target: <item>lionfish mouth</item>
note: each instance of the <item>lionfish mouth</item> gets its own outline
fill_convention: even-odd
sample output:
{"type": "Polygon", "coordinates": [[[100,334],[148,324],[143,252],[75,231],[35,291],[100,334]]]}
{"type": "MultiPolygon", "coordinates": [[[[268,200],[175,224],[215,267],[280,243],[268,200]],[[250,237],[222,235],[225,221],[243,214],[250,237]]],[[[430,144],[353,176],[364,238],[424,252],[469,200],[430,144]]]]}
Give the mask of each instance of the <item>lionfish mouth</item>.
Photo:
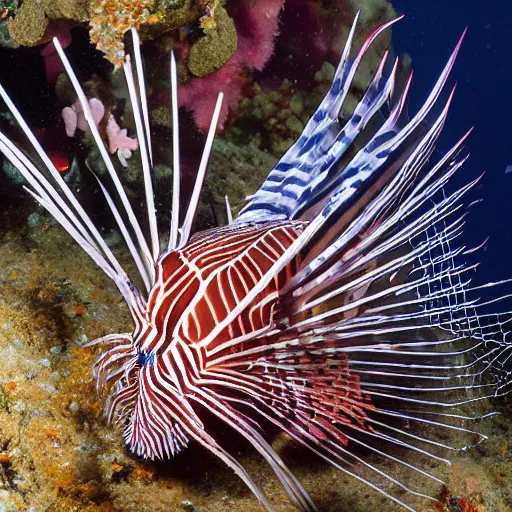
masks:
{"type": "Polygon", "coordinates": [[[68,73],[115,190],[115,199],[99,183],[146,288],[140,291],[132,282],[3,89],[0,93],[45,166],[45,173],[0,132],[0,150],[27,180],[29,193],[52,214],[104,272],[116,283],[133,316],[134,330],[128,334],[110,334],[91,343],[106,347],[93,368],[98,390],[108,389],[107,418],[123,426],[125,441],[133,452],[146,458],[169,458],[195,440],[218,456],[240,476],[268,511],[273,506],[237,459],[220,446],[221,440],[199,419],[198,410],[207,410],[247,439],[272,468],[294,505],[301,511],[317,510],[312,499],[260,432],[268,420],[312,452],[410,511],[416,498],[431,500],[442,481],[414,460],[416,455],[448,463],[445,455],[485,439],[467,424],[476,419],[470,408],[475,401],[505,393],[510,389],[508,324],[511,314],[486,311],[503,299],[497,294],[489,303],[472,298],[482,287],[496,291],[511,280],[480,286],[470,284],[476,268],[464,259],[474,251],[459,245],[465,217],[467,195],[480,179],[450,192],[449,183],[467,159],[463,147],[469,131],[436,163],[432,156],[445,122],[454,91],[443,100],[447,80],[462,41],[461,37],[425,104],[409,119],[405,107],[412,78],[401,89],[396,78],[398,60],[388,66],[387,51],[365,93],[348,121],[340,122],[339,115],[359,64],[371,42],[397,19],[373,31],[352,63],[349,58],[357,22],[356,16],[330,90],[294,145],[290,148],[238,216],[233,219],[228,207],[229,225],[190,235],[223,97],[218,100],[188,209],[180,226],[180,181],[176,62],[170,54],[173,126],[173,192],[171,230],[166,248],[160,244],[153,194],[151,138],[139,37],[133,29],[135,77],[129,56],[123,66],[134,114],[144,179],[149,238],[135,214],[92,116],[89,103],[58,40],[54,43],[68,73]],[[457,432],[460,446],[451,446],[445,438],[449,432],[457,432]],[[414,476],[409,485],[402,478],[404,468],[414,476]]]}

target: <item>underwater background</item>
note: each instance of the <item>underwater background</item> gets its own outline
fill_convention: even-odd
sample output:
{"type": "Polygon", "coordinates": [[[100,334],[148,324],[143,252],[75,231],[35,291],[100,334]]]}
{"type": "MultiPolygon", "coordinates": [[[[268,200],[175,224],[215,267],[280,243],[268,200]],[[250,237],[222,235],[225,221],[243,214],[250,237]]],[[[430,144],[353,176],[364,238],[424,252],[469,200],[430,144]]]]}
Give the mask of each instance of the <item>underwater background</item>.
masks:
{"type": "MultiPolygon", "coordinates": [[[[128,311],[113,285],[76,245],[22,190],[19,178],[0,155],[3,171],[0,180],[0,512],[27,511],[116,511],[255,512],[263,509],[239,479],[210,454],[195,445],[166,462],[143,461],[128,452],[117,429],[106,425],[102,417],[103,400],[96,395],[90,369],[99,351],[83,348],[80,343],[113,332],[125,332],[131,325],[128,311]]],[[[470,27],[451,78],[460,84],[438,150],[444,152],[472,125],[477,126],[468,143],[471,156],[458,179],[464,182],[486,170],[486,176],[473,195],[484,200],[471,211],[464,237],[470,247],[491,238],[479,256],[482,263],[479,279],[489,281],[511,276],[510,251],[512,244],[512,172],[505,172],[512,159],[512,55],[510,49],[511,8],[505,0],[473,1],[368,0],[320,2],[313,0],[287,0],[279,14],[279,33],[267,57],[244,53],[242,57],[253,66],[248,70],[222,68],[234,53],[227,34],[242,30],[242,13],[236,9],[237,0],[226,2],[228,15],[217,21],[225,30],[214,44],[225,44],[226,55],[212,65],[227,74],[218,80],[219,91],[227,77],[243,78],[243,86],[225,91],[232,100],[213,154],[198,224],[207,228],[224,219],[223,194],[228,194],[236,212],[246,195],[254,191],[302,129],[329,83],[342,37],[335,31],[349,25],[357,9],[363,10],[363,32],[403,12],[407,17],[393,27],[391,41],[395,54],[409,54],[415,74],[410,106],[414,112],[426,97],[465,26],[470,27]],[[314,36],[323,30],[315,9],[321,4],[334,24],[323,47],[314,36]],[[319,44],[314,53],[301,44],[319,44]]],[[[98,163],[87,136],[76,126],[76,137],[65,133],[64,108],[74,109],[67,81],[49,76],[41,51],[50,40],[24,41],[35,23],[31,17],[9,35],[6,26],[19,14],[12,1],[0,0],[5,14],[0,51],[0,81],[53,154],[74,189],[89,206],[96,206],[97,196],[84,162],[98,163]]],[[[452,467],[421,460],[448,484],[434,490],[441,502],[429,505],[418,499],[417,511],[466,512],[512,512],[512,402],[501,399],[474,409],[502,413],[478,426],[490,439],[467,453],[454,453],[452,467]]],[[[132,137],[134,133],[124,88],[112,76],[112,66],[89,42],[87,12],[88,1],[59,1],[55,20],[67,16],[69,4],[78,8],[62,29],[73,34],[68,51],[82,80],[88,81],[90,97],[99,97],[105,109],[114,113],[118,125],[112,129],[112,151],[134,198],[140,197],[141,181],[132,137]]],[[[397,511],[401,508],[313,457],[288,439],[276,434],[273,444],[307,488],[322,512],[397,511]]],[[[172,36],[143,46],[150,86],[155,92],[151,119],[161,143],[156,149],[158,162],[170,162],[167,61],[165,50],[182,45],[187,53],[197,37],[199,14],[195,13],[172,36]]],[[[192,90],[191,82],[210,76],[215,71],[192,67],[180,70],[183,83],[184,167],[195,168],[212,102],[199,102],[212,84],[192,90]]],[[[237,437],[229,448],[238,454],[280,512],[294,511],[268,467],[237,437]]],[[[157,174],[159,205],[169,200],[172,172],[162,163],[157,174]]],[[[120,238],[100,205],[93,214],[104,228],[109,244],[117,248],[120,238]]],[[[16,129],[0,102],[0,127],[12,135],[16,129]]],[[[382,37],[375,51],[380,56],[390,40],[382,37]]],[[[248,48],[262,37],[246,31],[248,48]]],[[[165,8],[181,9],[182,2],[165,2],[165,8]]],[[[260,2],[272,7],[272,0],[255,0],[251,8],[260,2]]],[[[208,54],[201,62],[217,58],[208,54]]]]}
{"type": "Polygon", "coordinates": [[[475,176],[485,171],[486,175],[476,194],[484,200],[474,211],[470,217],[465,235],[469,245],[489,235],[490,239],[480,258],[486,275],[491,281],[510,273],[510,260],[509,255],[512,245],[510,222],[512,215],[512,204],[510,197],[512,174],[506,174],[506,168],[512,161],[511,141],[512,127],[512,98],[507,92],[512,79],[512,59],[509,32],[512,22],[512,14],[509,3],[503,0],[479,1],[433,0],[428,2],[397,0],[392,3],[397,11],[406,15],[404,22],[393,27],[393,44],[397,53],[406,52],[412,56],[416,82],[411,94],[411,107],[417,106],[427,94],[436,75],[460,33],[467,27],[468,31],[454,69],[453,77],[459,85],[442,140],[438,149],[442,150],[469,127],[474,125],[475,129],[468,143],[471,156],[463,171],[475,176]]]}

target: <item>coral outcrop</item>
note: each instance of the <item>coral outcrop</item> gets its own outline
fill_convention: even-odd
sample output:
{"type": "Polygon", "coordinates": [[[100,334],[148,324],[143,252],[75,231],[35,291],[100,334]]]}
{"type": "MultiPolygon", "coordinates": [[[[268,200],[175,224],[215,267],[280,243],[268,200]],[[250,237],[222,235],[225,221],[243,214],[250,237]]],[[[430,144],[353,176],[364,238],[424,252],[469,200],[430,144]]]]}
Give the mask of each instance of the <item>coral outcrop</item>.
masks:
{"type": "Polygon", "coordinates": [[[9,31],[14,41],[24,46],[35,46],[51,40],[51,37],[59,31],[56,25],[53,31],[48,29],[51,20],[58,20],[65,25],[68,22],[86,22],[89,18],[89,4],[90,0],[23,0],[13,19],[9,21],[9,31]]]}
{"type": "Polygon", "coordinates": [[[189,71],[196,77],[204,77],[209,75],[216,71],[230,59],[235,53],[237,49],[237,30],[234,22],[223,7],[219,6],[215,11],[214,25],[206,31],[204,35],[191,45],[188,58],[187,66],[189,71]]]}
{"type": "Polygon", "coordinates": [[[124,61],[125,54],[124,47],[124,34],[132,28],[139,30],[142,26],[157,23],[160,19],[153,12],[155,5],[155,0],[93,0],[91,4],[90,31],[91,42],[95,45],[116,68],[121,67],[124,61]]]}
{"type": "MultiPolygon", "coordinates": [[[[231,58],[217,71],[206,76],[204,72],[181,86],[179,99],[180,104],[192,112],[198,128],[203,131],[207,129],[218,93],[223,92],[225,97],[219,121],[221,128],[230,113],[236,111],[239,103],[242,98],[245,85],[250,81],[247,74],[255,71],[261,71],[272,55],[274,48],[274,41],[279,31],[279,16],[285,0],[260,0],[256,2],[240,2],[234,5],[232,13],[237,33],[237,43],[236,50],[231,58]]],[[[205,71],[204,64],[202,69],[195,63],[200,59],[191,47],[188,68],[192,62],[192,75],[196,69],[205,71]]]]}

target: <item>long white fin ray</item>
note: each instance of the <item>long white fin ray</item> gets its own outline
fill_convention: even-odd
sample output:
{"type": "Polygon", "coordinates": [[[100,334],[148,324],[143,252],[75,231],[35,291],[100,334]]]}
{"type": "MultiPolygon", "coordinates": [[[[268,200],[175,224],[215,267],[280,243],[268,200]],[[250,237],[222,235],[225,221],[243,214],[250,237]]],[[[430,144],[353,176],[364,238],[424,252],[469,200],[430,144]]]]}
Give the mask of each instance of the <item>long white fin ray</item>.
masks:
{"type": "MultiPolygon", "coordinates": [[[[142,166],[146,204],[150,230],[151,249],[154,262],[158,257],[160,252],[158,231],[154,200],[154,195],[149,157],[149,149],[144,131],[143,120],[141,116],[138,98],[132,71],[130,58],[127,54],[123,67],[125,74],[134,116],[142,166]]],[[[139,89],[144,85],[139,83],[139,89]]]]}
{"type": "Polygon", "coordinates": [[[135,317],[139,305],[133,300],[134,298],[132,293],[128,286],[129,281],[120,279],[116,273],[106,262],[102,255],[91,246],[82,236],[78,231],[55,206],[44,199],[28,188],[24,188],[59,222],[70,235],[91,258],[105,274],[115,282],[119,290],[129,307],[131,312],[135,317]]]}
{"type": "Polygon", "coordinates": [[[171,51],[170,58],[171,99],[172,123],[173,164],[173,180],[172,201],[171,224],[170,235],[169,239],[168,250],[173,250],[177,247],[178,241],[178,236],[180,209],[180,187],[181,175],[180,162],[179,139],[179,124],[178,101],[178,85],[176,63],[174,51],[171,51]]]}
{"type": "Polygon", "coordinates": [[[54,38],[54,44],[57,51],[65,68],[69,78],[73,85],[79,99],[85,117],[108,172],[114,184],[136,236],[141,252],[141,256],[153,281],[154,279],[154,262],[145,238],[125,191],[118,177],[101,136],[92,116],[89,103],[68,59],[57,38],[54,38]]]}
{"type": "MultiPolygon", "coordinates": [[[[78,236],[72,236],[77,242],[89,255],[94,251],[94,261],[102,260],[102,270],[107,262],[104,257],[107,256],[109,268],[115,273],[115,283],[128,282],[128,277],[95,227],[97,244],[91,238],[84,228],[84,224],[88,226],[95,226],[85,212],[78,219],[65,202],[60,196],[55,189],[42,174],[22,152],[0,132],[0,149],[3,153],[19,171],[34,189],[37,194],[32,194],[44,207],[50,211],[47,205],[51,206],[51,213],[62,225],[64,220],[67,227],[71,226],[78,236]]],[[[63,189],[68,189],[65,181],[63,189]]],[[[112,277],[111,273],[107,274],[112,277]]]]}
{"type": "Polygon", "coordinates": [[[197,208],[201,191],[207,168],[209,158],[212,148],[223,99],[223,93],[220,93],[218,96],[211,122],[196,179],[186,216],[183,224],[182,229],[179,247],[182,247],[186,245],[189,239],[193,222],[197,208]]]}
{"type": "Polygon", "coordinates": [[[151,289],[151,279],[142,261],[125,224],[115,204],[107,190],[98,178],[97,179],[98,183],[102,191],[112,213],[127,244],[129,250],[136,264],[138,270],[143,280],[148,294],[151,289]]]}
{"type": "MultiPolygon", "coordinates": [[[[0,95],[6,104],[16,120],[50,173],[64,193],[67,198],[78,213],[87,227],[95,236],[96,241],[101,237],[94,225],[89,218],[78,201],[71,192],[61,176],[33,133],[8,95],[0,84],[0,95]]],[[[76,224],[74,221],[75,226],[88,241],[94,244],[90,236],[83,227],[82,223],[76,224]]]]}
{"type": "Polygon", "coordinates": [[[151,166],[153,166],[153,161],[151,137],[148,106],[147,99],[146,86],[141,51],[141,45],[140,38],[137,31],[132,26],[131,31],[133,41],[134,59],[139,87],[140,99],[146,134],[147,145],[151,166]]]}

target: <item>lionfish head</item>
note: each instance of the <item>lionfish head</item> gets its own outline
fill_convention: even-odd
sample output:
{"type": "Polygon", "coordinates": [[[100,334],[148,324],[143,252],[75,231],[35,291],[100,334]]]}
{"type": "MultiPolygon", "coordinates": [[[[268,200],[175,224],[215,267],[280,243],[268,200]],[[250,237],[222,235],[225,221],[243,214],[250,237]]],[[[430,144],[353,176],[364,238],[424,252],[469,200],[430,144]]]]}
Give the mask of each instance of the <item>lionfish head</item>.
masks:
{"type": "Polygon", "coordinates": [[[163,354],[144,348],[144,343],[156,335],[156,329],[147,322],[142,329],[136,327],[132,334],[110,341],[114,345],[101,354],[94,364],[93,372],[98,393],[107,392],[105,407],[105,414],[109,423],[117,424],[123,428],[123,436],[131,451],[142,457],[151,459],[171,457],[187,446],[189,440],[180,425],[185,417],[190,428],[203,429],[202,424],[185,397],[173,370],[174,362],[170,353],[163,354]]]}

